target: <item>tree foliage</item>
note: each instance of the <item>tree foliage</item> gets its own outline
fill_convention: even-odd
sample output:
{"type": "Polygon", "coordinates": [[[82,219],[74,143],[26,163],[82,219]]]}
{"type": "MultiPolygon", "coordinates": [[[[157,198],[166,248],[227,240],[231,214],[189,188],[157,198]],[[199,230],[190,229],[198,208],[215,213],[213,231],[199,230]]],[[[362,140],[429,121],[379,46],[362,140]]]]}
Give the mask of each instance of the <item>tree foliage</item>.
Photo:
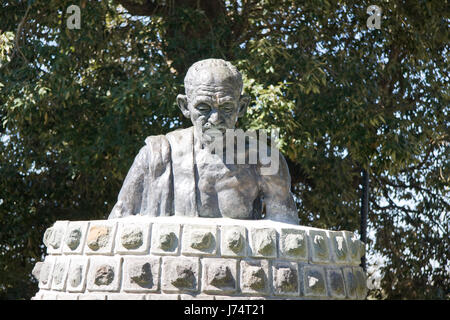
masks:
{"type": "Polygon", "coordinates": [[[69,15],[66,11],[73,1],[2,1],[0,20],[0,297],[11,299],[30,298],[38,289],[30,275],[33,265],[43,256],[42,235],[56,220],[85,220],[107,218],[127,171],[146,136],[166,133],[176,128],[191,125],[176,108],[175,96],[183,91],[183,78],[188,67],[197,60],[213,57],[232,61],[244,73],[246,93],[253,97],[248,114],[239,124],[245,128],[280,128],[282,150],[288,161],[301,224],[328,229],[357,231],[359,227],[361,169],[368,169],[370,176],[370,199],[369,224],[372,236],[368,244],[368,254],[383,256],[381,289],[372,292],[372,296],[380,298],[449,298],[450,287],[449,264],[449,89],[448,32],[449,14],[447,1],[348,1],[244,0],[235,2],[219,0],[161,0],[74,1],[81,8],[81,30],[69,30],[65,24],[69,15]],[[366,25],[368,6],[379,5],[383,11],[381,29],[369,30],[366,25]]]}

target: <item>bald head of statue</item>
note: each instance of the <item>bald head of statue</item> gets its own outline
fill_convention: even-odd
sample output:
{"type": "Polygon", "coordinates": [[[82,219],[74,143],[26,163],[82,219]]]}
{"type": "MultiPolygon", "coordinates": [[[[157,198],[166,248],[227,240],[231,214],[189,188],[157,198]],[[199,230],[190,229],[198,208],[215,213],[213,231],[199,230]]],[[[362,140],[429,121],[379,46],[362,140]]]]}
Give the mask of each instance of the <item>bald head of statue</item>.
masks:
{"type": "Polygon", "coordinates": [[[202,137],[213,129],[220,131],[224,133],[226,129],[234,129],[238,118],[245,115],[249,101],[249,97],[241,94],[243,87],[242,74],[230,63],[221,59],[205,59],[197,62],[190,67],[184,80],[186,95],[177,95],[177,103],[184,116],[191,119],[193,125],[198,137],[202,137]]]}

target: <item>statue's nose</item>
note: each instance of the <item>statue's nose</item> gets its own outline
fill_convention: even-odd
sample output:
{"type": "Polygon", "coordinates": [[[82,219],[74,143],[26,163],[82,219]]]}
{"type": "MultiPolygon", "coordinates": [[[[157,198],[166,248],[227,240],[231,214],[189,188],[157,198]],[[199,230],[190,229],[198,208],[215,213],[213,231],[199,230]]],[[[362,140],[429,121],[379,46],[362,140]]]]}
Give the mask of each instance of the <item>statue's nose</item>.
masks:
{"type": "Polygon", "coordinates": [[[218,111],[216,110],[212,110],[208,121],[212,124],[215,125],[217,125],[221,123],[221,119],[218,111]]]}

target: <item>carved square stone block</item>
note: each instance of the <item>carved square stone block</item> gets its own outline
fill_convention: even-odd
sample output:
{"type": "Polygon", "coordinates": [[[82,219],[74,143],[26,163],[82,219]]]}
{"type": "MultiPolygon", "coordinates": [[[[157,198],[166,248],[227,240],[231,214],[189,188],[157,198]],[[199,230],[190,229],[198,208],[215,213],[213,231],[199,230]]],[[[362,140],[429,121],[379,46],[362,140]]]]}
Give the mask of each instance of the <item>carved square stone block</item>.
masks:
{"type": "Polygon", "coordinates": [[[63,291],[65,291],[67,275],[68,275],[69,263],[70,261],[68,257],[64,256],[59,256],[57,258],[53,268],[52,277],[53,277],[52,282],[52,290],[63,291]]]}
{"type": "Polygon", "coordinates": [[[347,297],[351,299],[356,299],[357,295],[357,280],[353,272],[353,268],[343,268],[343,272],[346,290],[347,297]]]}
{"type": "Polygon", "coordinates": [[[113,221],[104,221],[91,221],[88,231],[86,240],[85,251],[86,254],[93,254],[111,255],[113,254],[114,240],[116,232],[117,226],[117,222],[113,221]]]}
{"type": "Polygon", "coordinates": [[[149,222],[139,221],[141,222],[119,222],[117,234],[116,239],[116,247],[115,251],[120,254],[146,254],[149,250],[150,242],[151,228],[152,224],[149,222]]]}
{"type": "Polygon", "coordinates": [[[63,254],[82,254],[89,224],[89,222],[79,221],[69,222],[66,231],[63,243],[63,254]]]}
{"type": "Polygon", "coordinates": [[[247,249],[247,241],[246,228],[242,226],[231,226],[225,225],[220,227],[221,229],[221,255],[224,257],[245,257],[247,249]]]}
{"type": "Polygon", "coordinates": [[[124,258],[123,269],[123,290],[127,292],[155,292],[159,290],[159,282],[161,257],[153,257],[147,256],[145,257],[128,257],[124,258]]]}
{"type": "Polygon", "coordinates": [[[272,268],[273,282],[273,286],[274,294],[278,296],[299,296],[299,279],[298,264],[291,262],[274,262],[272,268]]]}
{"type": "Polygon", "coordinates": [[[251,240],[250,243],[250,256],[254,257],[277,258],[277,233],[275,229],[271,228],[251,228],[249,231],[249,235],[251,240]]]}
{"type": "Polygon", "coordinates": [[[348,248],[350,259],[351,264],[354,265],[359,265],[361,262],[361,242],[354,233],[346,231],[342,232],[344,233],[346,240],[348,248]]]}
{"type": "Polygon", "coordinates": [[[203,281],[202,286],[204,292],[208,293],[212,293],[223,294],[232,293],[236,292],[237,286],[237,259],[204,258],[202,261],[203,272],[202,281],[203,281]]]}
{"type": "Polygon", "coordinates": [[[324,269],[321,267],[305,266],[303,269],[304,274],[303,278],[304,286],[304,292],[305,296],[312,297],[325,297],[327,294],[326,285],[326,281],[324,269]]]}
{"type": "Polygon", "coordinates": [[[282,228],[280,236],[280,253],[283,258],[291,259],[295,259],[297,261],[308,261],[308,240],[307,234],[305,230],[293,229],[288,229],[282,228]]]}
{"type": "Polygon", "coordinates": [[[309,235],[311,250],[311,258],[312,262],[317,263],[328,263],[330,260],[330,254],[328,238],[326,231],[316,230],[310,230],[309,235]]]}
{"type": "Polygon", "coordinates": [[[331,250],[334,262],[337,264],[347,264],[348,262],[348,255],[349,257],[347,243],[345,236],[342,232],[337,232],[329,231],[331,246],[331,250]]]}
{"type": "Polygon", "coordinates": [[[199,258],[193,257],[168,257],[163,257],[162,268],[162,279],[161,287],[164,292],[197,292],[199,289],[199,258]]]}
{"type": "Polygon", "coordinates": [[[84,292],[86,285],[86,281],[87,273],[89,266],[89,258],[85,257],[71,257],[68,274],[67,280],[66,291],[71,292],[84,292]]]}
{"type": "Polygon", "coordinates": [[[362,300],[366,299],[367,293],[367,279],[366,275],[361,267],[354,267],[353,269],[353,273],[355,277],[356,281],[356,290],[357,298],[362,300]]]}
{"type": "Polygon", "coordinates": [[[87,289],[90,291],[107,291],[112,292],[119,291],[119,286],[121,282],[121,271],[122,257],[102,257],[92,257],[90,261],[90,265],[88,273],[88,280],[87,289]]]}
{"type": "Polygon", "coordinates": [[[180,242],[180,224],[157,224],[153,224],[152,236],[151,253],[161,255],[175,255],[179,254],[180,242]]]}
{"type": "Polygon", "coordinates": [[[182,254],[191,255],[216,255],[217,251],[217,227],[215,226],[184,225],[183,230],[183,235],[182,254]]]}
{"type": "Polygon", "coordinates": [[[46,256],[44,261],[41,267],[39,277],[39,285],[38,285],[40,289],[50,289],[51,287],[52,278],[52,274],[56,258],[55,256],[46,256]]]}
{"type": "Polygon", "coordinates": [[[257,295],[269,295],[269,281],[270,283],[269,265],[267,260],[242,260],[240,264],[240,271],[241,275],[240,280],[241,289],[242,293],[257,295]]]}
{"type": "Polygon", "coordinates": [[[63,241],[67,226],[70,221],[56,221],[53,226],[47,229],[44,233],[43,242],[47,248],[47,254],[62,254],[63,241]]]}
{"type": "Polygon", "coordinates": [[[341,269],[328,269],[326,272],[327,276],[327,280],[329,287],[329,293],[331,297],[337,299],[341,299],[346,297],[344,279],[343,274],[341,269]]]}

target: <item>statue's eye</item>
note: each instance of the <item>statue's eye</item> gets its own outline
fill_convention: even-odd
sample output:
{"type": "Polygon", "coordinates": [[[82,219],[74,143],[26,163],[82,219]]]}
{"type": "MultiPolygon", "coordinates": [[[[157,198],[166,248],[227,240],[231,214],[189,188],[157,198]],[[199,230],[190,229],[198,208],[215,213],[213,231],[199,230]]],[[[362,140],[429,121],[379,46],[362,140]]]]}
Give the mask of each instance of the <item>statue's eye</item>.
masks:
{"type": "Polygon", "coordinates": [[[228,113],[229,113],[233,112],[235,108],[234,108],[233,104],[229,103],[227,103],[222,106],[222,110],[228,113]]]}
{"type": "Polygon", "coordinates": [[[210,107],[206,104],[202,103],[198,105],[197,104],[196,109],[199,110],[201,112],[208,112],[210,111],[210,107]]]}

